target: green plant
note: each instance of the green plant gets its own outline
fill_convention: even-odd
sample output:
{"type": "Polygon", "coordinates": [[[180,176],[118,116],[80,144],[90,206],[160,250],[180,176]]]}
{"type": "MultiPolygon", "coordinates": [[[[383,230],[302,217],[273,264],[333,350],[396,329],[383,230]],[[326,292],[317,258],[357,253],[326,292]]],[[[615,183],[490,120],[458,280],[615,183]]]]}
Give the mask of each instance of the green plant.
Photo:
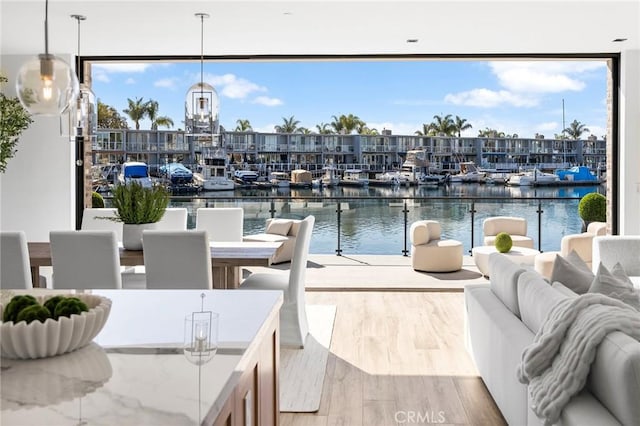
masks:
{"type": "Polygon", "coordinates": [[[88,308],[86,304],[79,299],[75,297],[68,297],[56,303],[55,310],[53,315],[54,319],[58,319],[60,316],[64,316],[69,317],[74,314],[78,315],[82,312],[87,312],[88,308]]]}
{"type": "Polygon", "coordinates": [[[93,193],[92,191],[92,208],[104,208],[105,206],[104,199],[100,193],[94,191],[93,193]]]}
{"type": "Polygon", "coordinates": [[[511,249],[513,244],[511,236],[505,232],[501,232],[496,235],[495,242],[495,246],[499,253],[508,253],[511,249]]]}
{"type": "Polygon", "coordinates": [[[19,295],[13,297],[4,309],[3,317],[3,321],[6,322],[12,321],[15,323],[17,319],[19,313],[26,307],[33,305],[38,304],[37,300],[33,296],[29,295],[19,295]]]}
{"type": "Polygon", "coordinates": [[[583,221],[588,222],[606,222],[606,197],[599,193],[594,192],[585,195],[580,201],[578,207],[578,212],[583,221]]]}
{"type": "Polygon", "coordinates": [[[43,305],[45,307],[53,314],[58,303],[65,299],[65,297],[63,296],[57,295],[59,296],[54,296],[45,301],[43,305]]]}
{"type": "MultiPolygon", "coordinates": [[[[16,146],[22,133],[33,121],[29,114],[15,97],[8,98],[0,91],[0,173],[5,173],[8,160],[14,156],[17,151],[16,146]]],[[[6,77],[0,75],[0,85],[8,81],[6,77]]]]}
{"type": "Polygon", "coordinates": [[[28,325],[33,321],[37,320],[43,323],[49,318],[51,318],[51,312],[44,306],[38,304],[34,304],[27,307],[21,310],[17,316],[15,323],[26,321],[28,325]]]}
{"type": "Polygon", "coordinates": [[[169,201],[169,194],[162,186],[156,185],[150,188],[145,188],[135,181],[128,184],[116,186],[113,192],[112,206],[117,209],[115,220],[121,221],[126,224],[142,224],[158,222],[162,217],[169,201]]]}

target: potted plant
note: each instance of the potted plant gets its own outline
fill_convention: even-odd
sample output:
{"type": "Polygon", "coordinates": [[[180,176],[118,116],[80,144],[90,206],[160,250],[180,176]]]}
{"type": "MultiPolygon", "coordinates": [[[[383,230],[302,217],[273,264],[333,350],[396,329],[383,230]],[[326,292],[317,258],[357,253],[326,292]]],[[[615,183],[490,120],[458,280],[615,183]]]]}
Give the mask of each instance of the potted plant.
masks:
{"type": "Polygon", "coordinates": [[[155,185],[150,188],[145,188],[137,182],[132,182],[125,185],[117,185],[113,191],[112,205],[116,210],[116,216],[114,220],[123,221],[123,245],[125,249],[132,250],[142,250],[142,231],[146,229],[154,229],[156,224],[163,216],[169,201],[169,193],[161,186],[155,185]]]}
{"type": "MultiPolygon", "coordinates": [[[[15,155],[19,136],[29,125],[33,121],[29,114],[15,97],[11,98],[6,97],[4,93],[0,92],[0,174],[5,172],[8,160],[15,155]]],[[[6,77],[0,75],[0,85],[8,81],[6,77]]]]}
{"type": "Polygon", "coordinates": [[[578,212],[583,222],[583,232],[585,232],[590,222],[606,222],[606,197],[599,193],[594,192],[585,195],[580,201],[578,207],[578,212]]]}

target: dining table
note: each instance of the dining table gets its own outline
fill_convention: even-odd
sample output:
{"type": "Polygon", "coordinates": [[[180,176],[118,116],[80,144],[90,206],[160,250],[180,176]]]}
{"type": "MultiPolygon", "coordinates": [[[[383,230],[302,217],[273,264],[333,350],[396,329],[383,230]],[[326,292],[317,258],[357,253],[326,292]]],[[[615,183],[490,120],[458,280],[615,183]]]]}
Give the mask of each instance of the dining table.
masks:
{"type": "MultiPolygon", "coordinates": [[[[260,266],[267,267],[271,265],[273,260],[282,248],[282,242],[240,241],[242,242],[210,242],[210,249],[212,264],[212,288],[221,289],[235,289],[240,286],[241,278],[241,267],[260,266]]],[[[52,266],[52,262],[50,242],[28,242],[28,247],[33,288],[39,287],[40,267],[52,266]]],[[[129,250],[119,247],[120,261],[121,266],[131,266],[144,265],[144,254],[142,250],[129,250]]]]}

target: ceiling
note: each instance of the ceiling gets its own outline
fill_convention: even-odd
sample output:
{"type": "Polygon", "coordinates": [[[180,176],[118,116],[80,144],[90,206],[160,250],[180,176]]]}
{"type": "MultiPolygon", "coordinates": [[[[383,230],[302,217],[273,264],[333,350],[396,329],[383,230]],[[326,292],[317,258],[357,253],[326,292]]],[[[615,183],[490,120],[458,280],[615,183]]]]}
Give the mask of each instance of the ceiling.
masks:
{"type": "MultiPolygon", "coordinates": [[[[77,53],[77,24],[70,14],[82,14],[88,18],[82,24],[82,56],[198,56],[200,52],[200,20],[193,15],[197,12],[208,12],[212,17],[204,21],[204,55],[386,55],[426,54],[430,55],[555,54],[613,53],[640,48],[640,0],[606,1],[503,0],[499,1],[468,0],[360,1],[180,1],[147,1],[49,0],[50,52],[55,53],[77,53]],[[627,38],[622,42],[612,42],[618,38],[627,38]],[[408,44],[407,39],[418,39],[408,44]]],[[[1,54],[35,54],[44,52],[44,0],[0,0],[1,30],[1,54]]]]}

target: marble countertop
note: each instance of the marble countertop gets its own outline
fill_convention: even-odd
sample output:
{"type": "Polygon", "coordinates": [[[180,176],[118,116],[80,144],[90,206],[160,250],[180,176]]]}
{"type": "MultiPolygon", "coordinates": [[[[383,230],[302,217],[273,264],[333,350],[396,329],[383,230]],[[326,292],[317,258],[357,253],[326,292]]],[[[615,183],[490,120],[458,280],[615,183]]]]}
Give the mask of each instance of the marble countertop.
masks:
{"type": "Polygon", "coordinates": [[[1,425],[193,425],[213,421],[240,377],[243,358],[252,350],[252,343],[260,339],[265,321],[278,314],[282,301],[282,292],[230,290],[205,291],[205,308],[220,313],[219,331],[221,348],[211,361],[199,367],[190,363],[178,349],[155,351],[156,347],[178,347],[172,343],[183,341],[184,316],[191,310],[200,310],[200,290],[175,291],[165,290],[96,290],[92,292],[113,299],[113,308],[107,323],[93,343],[77,351],[59,356],[35,360],[1,360],[0,421],[1,425]]]}

